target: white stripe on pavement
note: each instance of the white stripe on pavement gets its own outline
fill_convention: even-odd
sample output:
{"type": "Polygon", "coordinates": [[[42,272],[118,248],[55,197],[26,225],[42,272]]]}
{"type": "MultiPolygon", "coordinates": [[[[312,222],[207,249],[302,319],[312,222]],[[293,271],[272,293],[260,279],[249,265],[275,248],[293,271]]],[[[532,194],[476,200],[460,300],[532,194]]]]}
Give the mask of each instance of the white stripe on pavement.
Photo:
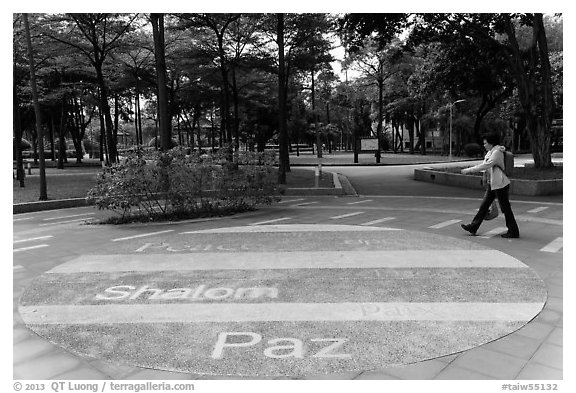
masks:
{"type": "Polygon", "coordinates": [[[304,198],[299,198],[299,199],[283,200],[279,202],[278,203],[278,204],[287,203],[295,202],[305,200],[304,198]]]}
{"type": "Polygon", "coordinates": [[[115,242],[118,241],[130,240],[132,239],[144,237],[151,236],[164,233],[172,232],[175,230],[163,230],[165,231],[161,231],[150,233],[148,233],[136,235],[120,238],[113,239],[111,240],[115,242]]]}
{"type": "Polygon", "coordinates": [[[13,219],[14,222],[19,221],[21,221],[33,219],[36,217],[26,217],[24,218],[17,218],[13,219]]]}
{"type": "Polygon", "coordinates": [[[43,221],[47,221],[63,219],[68,218],[78,217],[88,215],[94,215],[95,213],[93,212],[91,213],[86,213],[73,215],[54,217],[48,218],[44,218],[43,221]]]}
{"type": "Polygon", "coordinates": [[[353,202],[346,203],[349,205],[353,205],[365,203],[373,201],[370,199],[366,199],[368,200],[364,200],[353,202]]]}
{"type": "Polygon", "coordinates": [[[485,233],[481,236],[478,237],[485,238],[490,238],[503,233],[507,232],[507,227],[497,227],[485,233]]]}
{"type": "Polygon", "coordinates": [[[69,220],[65,221],[51,222],[52,223],[39,224],[39,226],[47,226],[64,224],[76,222],[89,220],[93,218],[80,218],[82,219],[69,220]]]}
{"type": "Polygon", "coordinates": [[[549,208],[550,207],[537,207],[539,208],[535,208],[528,211],[528,213],[538,213],[545,210],[549,208]]]}
{"type": "Polygon", "coordinates": [[[242,304],[142,304],[68,305],[45,305],[23,306],[18,309],[26,324],[72,324],[149,323],[224,322],[317,321],[528,321],[542,309],[542,303],[472,303],[462,302],[428,303],[395,302],[387,303],[264,303],[242,304]]]}
{"type": "Polygon", "coordinates": [[[454,220],[450,220],[439,223],[435,225],[430,226],[427,228],[434,229],[440,229],[457,223],[463,221],[459,219],[452,219],[454,220]]]}
{"type": "Polygon", "coordinates": [[[330,219],[340,219],[354,216],[362,214],[364,214],[364,212],[354,212],[346,214],[330,217],[330,219]]]}
{"type": "Polygon", "coordinates": [[[47,247],[50,245],[43,244],[41,245],[39,245],[22,248],[17,249],[13,249],[13,252],[18,252],[31,250],[41,248],[47,247]]]}
{"type": "Polygon", "coordinates": [[[140,272],[179,271],[234,270],[290,269],[405,268],[513,268],[524,269],[528,267],[513,257],[496,250],[382,250],[378,251],[328,251],[260,252],[207,252],[196,254],[173,254],[167,259],[165,255],[149,254],[85,255],[53,268],[48,273],[115,272],[136,271],[140,272]]]}
{"type": "Polygon", "coordinates": [[[40,240],[51,238],[54,236],[50,235],[47,235],[49,236],[44,236],[32,238],[16,240],[13,241],[14,245],[16,243],[20,243],[24,242],[40,240]]]}
{"type": "Polygon", "coordinates": [[[249,224],[247,224],[251,226],[262,225],[277,222],[288,220],[292,219],[289,217],[283,217],[281,218],[275,219],[249,224]]]}
{"type": "Polygon", "coordinates": [[[301,203],[289,206],[292,207],[307,206],[309,205],[319,203],[316,201],[312,202],[309,202],[301,203]]]}
{"type": "Polygon", "coordinates": [[[393,220],[396,218],[394,217],[387,217],[383,218],[375,220],[360,224],[360,225],[367,226],[377,224],[379,223],[388,221],[393,220]]]}
{"type": "Polygon", "coordinates": [[[389,229],[378,227],[370,227],[370,228],[354,225],[329,225],[307,224],[281,225],[252,226],[244,227],[227,227],[192,231],[182,232],[181,234],[214,233],[282,233],[305,232],[342,232],[371,231],[380,231],[389,230],[389,229]]]}
{"type": "Polygon", "coordinates": [[[557,252],[561,249],[563,248],[563,239],[564,238],[561,237],[557,238],[541,249],[540,250],[540,251],[553,253],[557,252]]]}

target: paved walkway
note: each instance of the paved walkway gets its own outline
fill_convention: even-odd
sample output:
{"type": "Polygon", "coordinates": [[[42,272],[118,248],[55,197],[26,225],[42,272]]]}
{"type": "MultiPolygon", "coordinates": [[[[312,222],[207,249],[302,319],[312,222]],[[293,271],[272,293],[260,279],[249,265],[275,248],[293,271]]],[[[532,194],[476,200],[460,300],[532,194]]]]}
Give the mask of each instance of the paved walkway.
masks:
{"type": "MultiPolygon", "coordinates": [[[[14,215],[14,251],[13,349],[13,379],[126,379],[244,379],[239,376],[207,376],[195,373],[170,372],[151,368],[142,368],[122,362],[105,361],[98,357],[78,356],[33,333],[26,327],[18,310],[20,298],[38,277],[61,264],[84,255],[113,254],[137,254],[146,251],[165,256],[194,250],[182,251],[181,233],[230,227],[263,227],[277,225],[330,225],[339,224],[394,229],[422,233],[426,236],[458,239],[509,255],[531,268],[544,282],[549,294],[543,311],[525,326],[509,335],[468,350],[407,365],[358,371],[312,374],[296,377],[302,379],[368,379],[449,380],[472,379],[522,380],[558,380],[563,378],[563,204],[556,202],[547,202],[545,198],[512,202],[518,221],[522,223],[522,238],[514,241],[502,239],[497,235],[505,230],[502,219],[497,219],[483,226],[479,237],[465,236],[458,224],[470,220],[479,201],[471,192],[470,197],[384,196],[286,196],[279,204],[251,213],[231,217],[208,220],[195,220],[173,224],[134,225],[113,227],[83,224],[104,214],[90,207],[14,215]]],[[[197,243],[186,247],[200,247],[197,243]]]]}

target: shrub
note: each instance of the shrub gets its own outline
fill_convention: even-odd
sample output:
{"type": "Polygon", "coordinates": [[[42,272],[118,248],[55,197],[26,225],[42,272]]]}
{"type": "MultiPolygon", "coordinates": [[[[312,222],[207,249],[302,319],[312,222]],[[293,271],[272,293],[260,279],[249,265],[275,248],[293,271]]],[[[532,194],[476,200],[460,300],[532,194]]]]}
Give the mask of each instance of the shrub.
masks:
{"type": "Polygon", "coordinates": [[[465,154],[469,157],[477,157],[481,155],[483,151],[481,146],[479,144],[475,143],[469,143],[464,146],[464,150],[465,154]]]}
{"type": "Polygon", "coordinates": [[[225,160],[230,150],[214,154],[202,155],[198,153],[187,155],[184,149],[176,148],[166,152],[153,152],[147,153],[143,150],[138,150],[128,153],[124,161],[102,170],[98,175],[96,186],[89,191],[87,198],[93,201],[98,208],[112,210],[120,216],[114,222],[124,222],[138,220],[174,219],[227,214],[254,209],[257,204],[269,204],[276,200],[279,192],[276,180],[275,155],[269,153],[234,153],[232,162],[225,160]]]}

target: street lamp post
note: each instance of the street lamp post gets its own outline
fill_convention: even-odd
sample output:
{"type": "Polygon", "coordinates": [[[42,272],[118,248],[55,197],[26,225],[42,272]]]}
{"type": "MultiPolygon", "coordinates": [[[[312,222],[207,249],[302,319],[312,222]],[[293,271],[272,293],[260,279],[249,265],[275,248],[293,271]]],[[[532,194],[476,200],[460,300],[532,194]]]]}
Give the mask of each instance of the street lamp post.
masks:
{"type": "Polygon", "coordinates": [[[449,159],[451,162],[452,158],[452,109],[455,104],[461,102],[465,101],[464,99],[460,99],[455,101],[449,105],[450,109],[450,113],[449,132],[449,159]]]}

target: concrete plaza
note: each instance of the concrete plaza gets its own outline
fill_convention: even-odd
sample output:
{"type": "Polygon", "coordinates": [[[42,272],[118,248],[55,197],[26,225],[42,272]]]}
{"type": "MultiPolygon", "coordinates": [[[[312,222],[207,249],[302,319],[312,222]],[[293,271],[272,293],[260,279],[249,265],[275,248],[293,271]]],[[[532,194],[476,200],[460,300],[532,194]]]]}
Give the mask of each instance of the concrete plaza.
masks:
{"type": "MultiPolygon", "coordinates": [[[[470,221],[480,200],[477,191],[415,182],[409,178],[410,168],[329,166],[325,169],[345,175],[354,191],[343,195],[289,195],[278,204],[237,216],[159,224],[114,226],[86,225],[107,213],[88,207],[14,214],[13,378],[18,379],[392,379],[434,379],[559,380],[563,378],[563,250],[563,205],[561,197],[511,198],[522,236],[519,240],[502,239],[498,235],[506,230],[502,217],[484,224],[476,237],[467,236],[458,225],[470,221]],[[206,310],[195,304],[183,316],[208,312],[202,321],[160,310],[148,317],[148,323],[167,322],[153,342],[134,322],[114,327],[123,317],[121,311],[143,306],[152,311],[155,298],[167,298],[170,288],[190,288],[190,297],[208,299],[206,310]],[[199,362],[185,363],[198,353],[166,353],[166,348],[179,348],[177,323],[213,323],[229,335],[199,334],[213,365],[199,368],[199,362]],[[348,343],[330,353],[327,363],[316,362],[309,338],[334,344],[338,338],[364,340],[364,350],[356,353],[348,343]],[[270,304],[293,302],[305,308],[297,311],[304,322],[288,322],[286,327],[269,322],[270,304]],[[401,316],[374,314],[369,321],[340,305],[362,302],[372,307],[385,303],[408,308],[393,310],[401,316]],[[82,312],[82,307],[102,306],[91,298],[95,293],[112,304],[107,322],[82,312]],[[262,309],[252,316],[235,315],[234,301],[246,296],[262,309]],[[189,261],[193,256],[212,265],[187,276],[176,261],[189,261]],[[254,366],[267,372],[250,372],[250,360],[233,351],[257,348],[260,358],[254,366]],[[466,325],[453,316],[464,310],[445,311],[467,303],[489,308],[469,309],[466,325]],[[381,328],[383,319],[389,336],[398,338],[390,342],[375,343],[374,326],[381,328]],[[148,360],[121,355],[141,346],[150,348],[148,360]],[[64,310],[51,307],[67,304],[78,308],[76,317],[64,310]],[[330,325],[323,321],[342,311],[347,315],[330,325]],[[118,306],[115,299],[131,299],[139,304],[118,306]],[[446,304],[438,308],[413,309],[415,303],[430,305],[446,304]],[[353,355],[360,360],[353,368],[344,355],[353,355]],[[323,309],[304,309],[314,302],[324,303],[323,309]],[[214,322],[215,315],[230,315],[227,320],[214,322]],[[467,257],[440,257],[463,251],[467,257]],[[150,284],[145,289],[134,283],[136,279],[150,284]],[[181,272],[185,277],[171,276],[167,271],[181,272]],[[246,288],[269,288],[255,293],[246,288]],[[383,356],[393,343],[396,349],[383,356]],[[426,342],[416,345],[418,336],[426,342]],[[410,330],[412,335],[400,340],[410,330]],[[501,308],[508,303],[513,309],[501,308]]],[[[166,309],[182,305],[172,299],[166,309]]]]}

